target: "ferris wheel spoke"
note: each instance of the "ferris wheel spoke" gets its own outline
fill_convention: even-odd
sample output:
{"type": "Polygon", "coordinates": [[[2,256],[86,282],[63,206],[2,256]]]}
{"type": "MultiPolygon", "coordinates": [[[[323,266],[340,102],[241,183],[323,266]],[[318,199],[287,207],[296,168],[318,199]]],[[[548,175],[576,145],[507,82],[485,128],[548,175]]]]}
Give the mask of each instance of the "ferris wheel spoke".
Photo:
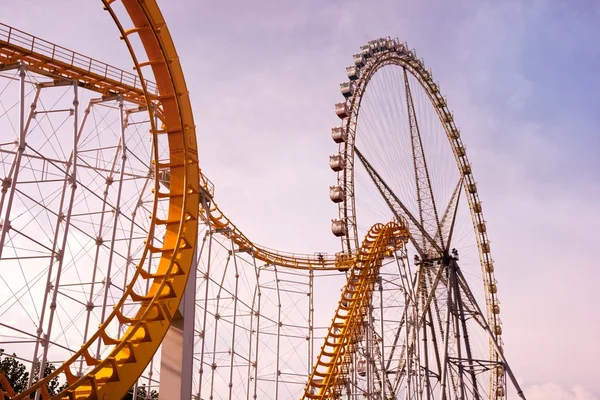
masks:
{"type": "MultiPolygon", "coordinates": [[[[444,242],[432,187],[421,135],[419,127],[407,73],[406,67],[403,67],[403,73],[410,135],[413,164],[415,178],[420,225],[430,234],[436,236],[441,248],[444,248],[444,242]]],[[[422,238],[422,247],[427,251],[428,244],[424,238],[422,238]]]]}
{"type": "Polygon", "coordinates": [[[461,176],[447,205],[444,213],[440,222],[440,230],[434,235],[434,240],[439,240],[440,233],[445,240],[444,240],[446,253],[448,253],[451,246],[452,238],[456,220],[458,207],[463,185],[463,180],[461,176]]]}
{"type": "Polygon", "coordinates": [[[439,256],[443,255],[443,250],[434,240],[424,228],[422,224],[417,219],[408,209],[387,184],[380,175],[362,154],[355,146],[354,151],[363,165],[390,209],[399,220],[409,221],[410,233],[410,240],[417,251],[423,258],[428,257],[428,254],[422,246],[424,240],[437,251],[439,256]]]}

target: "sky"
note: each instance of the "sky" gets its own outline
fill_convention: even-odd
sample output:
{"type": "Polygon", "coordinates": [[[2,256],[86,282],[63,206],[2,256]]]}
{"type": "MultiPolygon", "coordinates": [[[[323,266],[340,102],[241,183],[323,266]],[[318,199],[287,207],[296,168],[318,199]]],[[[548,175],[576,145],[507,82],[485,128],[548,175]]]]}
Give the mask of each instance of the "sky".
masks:
{"type": "MultiPolygon", "coordinates": [[[[336,148],[330,137],[330,128],[338,122],[332,107],[340,100],[339,83],[345,80],[345,70],[360,45],[379,36],[397,37],[409,44],[424,60],[447,99],[467,148],[481,196],[496,266],[506,354],[529,400],[600,400],[599,301],[595,293],[600,284],[595,252],[599,236],[600,146],[598,102],[600,49],[595,43],[600,36],[600,3],[592,0],[468,1],[455,2],[394,0],[360,1],[211,1],[173,0],[160,2],[181,59],[195,112],[201,168],[216,185],[216,198],[222,209],[252,239],[271,248],[300,252],[335,251],[340,247],[328,228],[337,211],[328,198],[328,188],[336,181],[326,162],[336,148]]],[[[127,70],[132,63],[113,23],[98,1],[65,0],[47,1],[0,2],[0,22],[127,70]]]]}

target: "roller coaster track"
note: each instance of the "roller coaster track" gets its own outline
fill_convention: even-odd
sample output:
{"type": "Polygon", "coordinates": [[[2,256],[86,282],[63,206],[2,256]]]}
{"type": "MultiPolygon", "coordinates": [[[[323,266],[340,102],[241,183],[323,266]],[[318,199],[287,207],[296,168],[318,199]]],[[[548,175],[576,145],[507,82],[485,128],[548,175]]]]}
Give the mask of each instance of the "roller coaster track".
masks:
{"type": "Polygon", "coordinates": [[[122,4],[129,15],[134,26],[129,30],[124,29],[111,6],[115,1],[103,0],[104,7],[113,17],[132,56],[139,78],[116,80],[106,65],[104,76],[95,69],[96,63],[89,59],[87,65],[81,65],[76,54],[72,53],[71,61],[59,58],[62,50],[55,47],[50,54],[33,53],[37,48],[33,39],[29,50],[14,39],[15,32],[10,29],[2,45],[3,61],[30,63],[36,70],[54,77],[64,77],[76,81],[78,85],[107,94],[117,92],[129,100],[146,103],[150,117],[154,154],[154,187],[158,188],[158,179],[162,171],[169,171],[169,193],[155,192],[148,238],[140,262],[123,295],[105,321],[83,346],[52,373],[12,399],[25,399],[38,392],[44,400],[50,398],[45,386],[49,381],[59,376],[66,380],[68,387],[52,399],[121,399],[136,382],[160,345],[181,300],[192,263],[197,238],[199,202],[199,173],[195,129],[190,102],[179,60],[168,30],[155,1],[122,0],[122,4]],[[139,36],[148,58],[144,61],[138,60],[128,37],[135,34],[139,36]],[[170,158],[165,161],[158,158],[157,143],[159,135],[167,135],[170,158]],[[107,332],[107,328],[113,319],[128,327],[121,338],[112,338],[107,332]],[[90,349],[99,339],[109,348],[100,359],[92,357],[90,349]],[[166,227],[162,247],[152,246],[156,225],[166,227]],[[151,254],[159,260],[155,272],[144,271],[144,262],[151,254]],[[144,80],[141,68],[150,65],[156,82],[155,87],[144,80]],[[156,212],[159,202],[169,208],[167,219],[157,219],[156,212]],[[74,375],[72,368],[83,359],[87,367],[82,377],[74,375]],[[138,294],[134,289],[136,282],[150,282],[148,293],[138,294]],[[138,305],[135,315],[125,315],[122,310],[125,303],[138,305]],[[154,116],[159,117],[163,125],[157,128],[154,116]]]}
{"type": "MultiPolygon", "coordinates": [[[[157,84],[148,80],[143,80],[135,74],[130,73],[36,37],[12,27],[0,23],[0,65],[8,65],[20,62],[26,63],[31,70],[54,79],[60,78],[77,82],[79,86],[99,93],[104,96],[121,95],[125,100],[139,104],[145,104],[148,100],[157,112],[157,117],[165,124],[164,106],[159,95],[157,84]],[[144,93],[145,86],[148,98],[144,93]]],[[[199,217],[232,240],[242,249],[252,253],[257,259],[269,264],[299,269],[346,270],[353,264],[353,258],[341,253],[334,256],[325,253],[309,254],[288,253],[266,248],[253,242],[225,216],[214,201],[214,184],[199,170],[200,194],[203,199],[200,203],[199,217]]],[[[167,169],[169,165],[161,165],[162,169],[167,169]]],[[[148,63],[140,63],[142,67],[148,63]]]]}
{"type": "Polygon", "coordinates": [[[303,399],[330,399],[341,398],[345,380],[349,373],[350,364],[357,345],[364,333],[364,324],[369,308],[375,284],[384,256],[404,245],[408,239],[409,232],[405,225],[391,222],[385,225],[376,224],[368,232],[356,256],[356,262],[351,270],[347,285],[343,289],[342,296],[320,352],[304,392],[303,399]]]}
{"type": "Polygon", "coordinates": [[[113,17],[132,56],[138,76],[46,41],[4,24],[0,24],[0,68],[20,63],[27,65],[30,70],[47,77],[72,81],[78,86],[100,93],[104,97],[119,95],[125,100],[146,107],[150,115],[151,129],[155,150],[158,135],[168,135],[170,157],[169,161],[159,160],[155,151],[155,187],[167,176],[169,193],[156,192],[147,244],[137,269],[120,300],[95,334],[59,368],[24,392],[16,394],[2,381],[2,394],[12,399],[26,399],[39,390],[43,399],[50,399],[45,385],[57,376],[62,376],[68,384],[68,388],[52,399],[119,399],[132,387],[160,345],[180,302],[190,269],[197,236],[199,218],[234,241],[241,250],[246,250],[263,262],[298,269],[348,270],[355,260],[343,253],[333,256],[321,252],[313,255],[285,253],[258,246],[245,236],[223,213],[213,201],[214,187],[198,167],[196,136],[190,101],[178,57],[167,27],[155,1],[121,0],[134,25],[132,29],[125,29],[111,6],[115,0],[103,0],[105,8],[113,17]],[[129,326],[121,338],[111,338],[106,329],[115,318],[118,322],[129,326]],[[147,59],[140,62],[128,38],[132,34],[138,35],[144,47],[147,59]],[[112,348],[108,355],[100,359],[92,357],[91,347],[99,340],[112,348]],[[150,245],[156,225],[165,225],[166,232],[161,249],[150,245]],[[149,273],[143,269],[144,261],[150,253],[160,256],[160,263],[155,273],[149,273]],[[155,218],[157,203],[167,201],[169,213],[167,220],[155,218]],[[74,375],[71,368],[83,360],[90,371],[82,376],[74,375]],[[139,305],[136,316],[127,316],[121,311],[125,303],[139,305]],[[150,289],[144,294],[135,293],[134,285],[143,281],[151,281],[150,289]],[[144,67],[151,67],[156,83],[144,79],[142,72],[144,67]],[[154,120],[160,121],[162,126],[155,126],[154,120]]]}

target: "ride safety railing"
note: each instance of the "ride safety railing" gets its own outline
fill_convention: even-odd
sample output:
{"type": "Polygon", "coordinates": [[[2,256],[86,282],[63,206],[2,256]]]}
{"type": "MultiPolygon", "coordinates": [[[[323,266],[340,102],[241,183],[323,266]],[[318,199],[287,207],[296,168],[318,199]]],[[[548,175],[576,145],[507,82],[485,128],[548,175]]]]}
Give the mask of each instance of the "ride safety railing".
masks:
{"type": "MultiPolygon", "coordinates": [[[[142,83],[137,74],[123,70],[60,46],[12,27],[4,24],[0,23],[0,47],[14,51],[24,56],[33,55],[37,58],[42,55],[44,63],[55,64],[60,69],[71,68],[88,76],[92,76],[100,80],[110,81],[129,88],[142,91],[142,83]]],[[[158,95],[158,89],[155,83],[147,80],[146,81],[147,88],[150,94],[154,95],[158,95]]]]}

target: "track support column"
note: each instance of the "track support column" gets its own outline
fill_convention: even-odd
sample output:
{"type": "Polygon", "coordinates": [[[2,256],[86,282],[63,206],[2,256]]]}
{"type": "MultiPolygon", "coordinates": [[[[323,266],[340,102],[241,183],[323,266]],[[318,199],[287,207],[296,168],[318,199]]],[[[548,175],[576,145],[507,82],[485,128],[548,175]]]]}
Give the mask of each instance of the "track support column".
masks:
{"type": "Polygon", "coordinates": [[[192,399],[192,386],[193,364],[195,307],[195,296],[197,261],[197,250],[196,250],[184,294],[177,313],[162,343],[161,358],[159,391],[161,399],[169,400],[192,399]]]}

